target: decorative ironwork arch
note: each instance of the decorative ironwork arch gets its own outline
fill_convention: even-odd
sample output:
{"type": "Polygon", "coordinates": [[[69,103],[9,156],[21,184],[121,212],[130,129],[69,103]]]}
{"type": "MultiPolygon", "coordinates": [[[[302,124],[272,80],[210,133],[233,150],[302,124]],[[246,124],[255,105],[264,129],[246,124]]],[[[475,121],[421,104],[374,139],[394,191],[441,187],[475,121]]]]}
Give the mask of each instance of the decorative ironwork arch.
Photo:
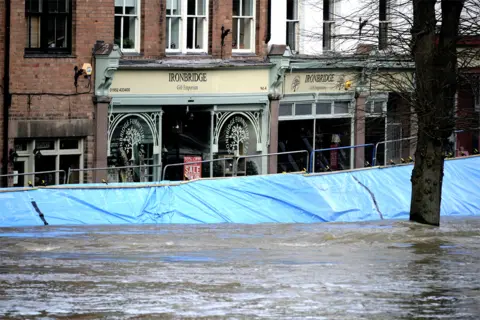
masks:
{"type": "Polygon", "coordinates": [[[108,144],[109,143],[108,149],[108,153],[110,153],[110,144],[114,133],[118,125],[125,119],[131,117],[136,117],[142,119],[146,123],[152,134],[153,139],[154,147],[158,147],[160,143],[160,134],[158,131],[159,124],[161,120],[161,112],[156,112],[152,113],[129,113],[109,114],[108,144]]]}
{"type": "Polygon", "coordinates": [[[215,113],[216,119],[216,123],[214,133],[214,144],[218,144],[219,139],[221,131],[228,120],[236,115],[239,115],[244,117],[250,121],[254,129],[256,137],[257,144],[262,144],[262,131],[261,127],[260,122],[261,111],[249,112],[244,112],[236,111],[234,112],[219,112],[215,113]]]}

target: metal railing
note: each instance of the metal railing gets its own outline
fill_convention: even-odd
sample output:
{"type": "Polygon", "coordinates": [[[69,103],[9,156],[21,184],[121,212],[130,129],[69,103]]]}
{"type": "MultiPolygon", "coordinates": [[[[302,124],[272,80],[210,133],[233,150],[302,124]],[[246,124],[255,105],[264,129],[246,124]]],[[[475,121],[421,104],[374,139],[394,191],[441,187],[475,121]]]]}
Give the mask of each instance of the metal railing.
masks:
{"type": "Polygon", "coordinates": [[[234,158],[217,158],[219,159],[214,159],[198,161],[190,162],[185,162],[179,163],[169,164],[164,167],[163,170],[162,180],[165,180],[165,177],[167,168],[178,166],[181,166],[193,164],[210,163],[221,161],[234,160],[234,158]]]}
{"type": "Polygon", "coordinates": [[[297,154],[302,153],[306,153],[306,165],[305,170],[308,170],[309,166],[309,154],[308,150],[299,150],[295,151],[291,151],[274,153],[264,154],[248,155],[235,157],[234,166],[234,176],[236,176],[238,171],[238,165],[240,160],[243,159],[253,158],[264,157],[272,156],[285,155],[297,154]]]}
{"type": "MultiPolygon", "coordinates": [[[[374,144],[370,143],[369,144],[365,144],[349,146],[338,147],[321,149],[312,150],[312,151],[310,155],[310,166],[309,171],[310,173],[314,173],[314,161],[313,156],[314,158],[315,153],[327,151],[339,150],[350,149],[354,149],[364,147],[374,146],[374,144]]],[[[372,158],[374,155],[375,150],[372,151],[372,152],[372,158]]]]}
{"type": "Polygon", "coordinates": [[[372,160],[372,166],[375,166],[376,164],[378,147],[380,144],[384,144],[389,143],[402,141],[411,140],[417,138],[416,136],[413,136],[409,137],[398,139],[389,140],[381,141],[375,144],[374,151],[374,156],[372,160]]]}
{"type": "Polygon", "coordinates": [[[97,168],[93,168],[73,169],[69,168],[68,171],[66,182],[66,184],[69,184],[71,175],[74,172],[98,171],[114,171],[122,169],[144,168],[153,168],[160,167],[163,165],[161,164],[155,164],[151,165],[141,165],[125,166],[109,167],[97,168]]]}
{"type": "Polygon", "coordinates": [[[10,177],[25,176],[34,176],[44,174],[59,173],[63,173],[64,175],[63,183],[65,184],[67,180],[66,179],[66,174],[65,170],[51,170],[49,171],[30,172],[24,173],[16,173],[0,175],[0,179],[6,177],[6,178],[10,177]]]}

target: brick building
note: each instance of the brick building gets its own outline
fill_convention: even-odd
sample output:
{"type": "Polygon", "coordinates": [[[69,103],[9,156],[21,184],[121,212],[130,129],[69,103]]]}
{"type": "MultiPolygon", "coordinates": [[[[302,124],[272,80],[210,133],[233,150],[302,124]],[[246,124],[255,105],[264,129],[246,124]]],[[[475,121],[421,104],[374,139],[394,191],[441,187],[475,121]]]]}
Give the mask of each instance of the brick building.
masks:
{"type": "MultiPolygon", "coordinates": [[[[9,86],[2,90],[2,110],[0,114],[2,173],[52,171],[126,165],[152,165],[145,169],[136,169],[131,172],[84,171],[72,173],[70,182],[89,182],[107,177],[116,181],[155,180],[160,177],[162,164],[183,161],[185,156],[199,157],[203,159],[229,157],[234,149],[244,154],[259,154],[268,152],[268,90],[269,64],[265,59],[268,18],[268,0],[97,0],[92,8],[92,1],[80,0],[26,1],[7,1],[0,8],[3,19],[10,12],[10,28],[0,28],[0,73],[4,78],[5,56],[9,57],[9,86]],[[75,85],[75,67],[83,71],[75,85]],[[91,77],[87,76],[88,64],[94,68],[91,77]],[[6,44],[10,46],[8,56],[5,49],[6,44]],[[8,138],[3,132],[7,124],[8,138]],[[11,106],[5,110],[4,101],[11,106]],[[7,110],[9,119],[4,119],[7,110]]],[[[47,174],[9,179],[9,185],[24,186],[30,180],[34,183],[61,183],[65,175],[62,171],[47,174]]],[[[228,175],[228,161],[202,167],[204,175],[228,175]]],[[[266,162],[253,163],[253,170],[265,170],[266,162]]],[[[172,170],[171,179],[182,173],[172,170]]]]}

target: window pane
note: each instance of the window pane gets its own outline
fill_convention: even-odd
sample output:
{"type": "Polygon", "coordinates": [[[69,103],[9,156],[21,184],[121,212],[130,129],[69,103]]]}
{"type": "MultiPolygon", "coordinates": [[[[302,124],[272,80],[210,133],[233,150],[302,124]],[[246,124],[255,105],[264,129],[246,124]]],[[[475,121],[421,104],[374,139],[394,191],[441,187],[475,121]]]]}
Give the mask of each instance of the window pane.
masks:
{"type": "Polygon", "coordinates": [[[37,149],[44,150],[54,150],[54,140],[46,139],[44,140],[37,140],[35,144],[35,148],[37,149]]]}
{"type": "MultiPolygon", "coordinates": [[[[80,161],[80,156],[78,155],[61,155],[60,158],[60,170],[64,170],[68,175],[68,169],[79,169],[80,161]]],[[[75,172],[75,171],[70,174],[69,183],[74,184],[80,183],[80,172],[75,172]]],[[[60,175],[60,183],[62,183],[64,178],[62,172],[60,175]]]]}
{"type": "Polygon", "coordinates": [[[317,115],[322,114],[331,114],[331,103],[321,102],[316,104],[316,113],[317,115]]]}
{"type": "Polygon", "coordinates": [[[253,16],[253,4],[254,0],[242,0],[242,15],[245,16],[253,16]]]}
{"type": "Polygon", "coordinates": [[[136,17],[132,17],[127,16],[123,17],[123,49],[134,49],[135,47],[136,23],[136,17]]]}
{"type": "Polygon", "coordinates": [[[198,49],[202,49],[205,47],[203,41],[203,37],[205,25],[205,19],[203,18],[197,18],[196,21],[196,34],[195,38],[196,40],[196,44],[195,48],[198,49]]]}
{"type": "MultiPolygon", "coordinates": [[[[40,155],[35,157],[35,172],[48,171],[54,171],[56,167],[56,156],[50,156],[40,155]]],[[[34,180],[34,184],[38,186],[42,184],[43,179],[47,185],[55,185],[55,173],[46,173],[44,174],[36,174],[34,180]]]]}
{"type": "Polygon", "coordinates": [[[39,48],[40,46],[40,17],[32,16],[28,17],[27,18],[27,42],[26,47],[29,48],[39,48]]]}
{"type": "Polygon", "coordinates": [[[43,12],[42,11],[42,0],[26,0],[25,3],[25,8],[26,12],[35,13],[43,12]]]}
{"type": "Polygon", "coordinates": [[[252,23],[253,25],[252,20],[247,18],[248,19],[240,19],[240,38],[239,49],[251,49],[251,43],[252,23]]]}
{"type": "Polygon", "coordinates": [[[23,151],[27,151],[28,149],[28,142],[27,140],[15,139],[14,147],[16,152],[23,151]]]}
{"type": "Polygon", "coordinates": [[[329,22],[324,22],[323,25],[323,49],[326,50],[331,50],[332,36],[332,29],[333,24],[329,22]]]}
{"type": "Polygon", "coordinates": [[[197,15],[205,15],[206,13],[206,0],[197,0],[197,15]]]}
{"type": "Polygon", "coordinates": [[[179,38],[180,22],[180,18],[167,18],[167,39],[166,48],[169,49],[178,49],[179,47],[179,38]]]}
{"type": "Polygon", "coordinates": [[[239,16],[240,14],[240,1],[242,0],[234,0],[232,1],[233,3],[233,8],[232,15],[235,16],[239,16]]]}
{"type": "Polygon", "coordinates": [[[296,38],[298,23],[296,22],[287,22],[287,44],[290,48],[291,50],[295,51],[296,49],[296,38]]]}
{"type": "Polygon", "coordinates": [[[60,140],[60,149],[62,150],[69,149],[73,149],[78,150],[79,145],[77,139],[66,139],[64,140],[60,140]]]}
{"type": "Polygon", "coordinates": [[[348,113],[349,109],[348,111],[349,102],[339,101],[341,102],[336,101],[338,102],[334,102],[334,112],[335,114],[342,113],[348,113]]]}
{"type": "Polygon", "coordinates": [[[118,45],[119,46],[121,46],[121,25],[122,17],[118,16],[115,16],[114,21],[115,19],[114,30],[114,43],[118,45]]]}
{"type": "Polygon", "coordinates": [[[383,111],[383,102],[376,101],[375,103],[374,101],[373,112],[376,113],[382,113],[383,111]]]}
{"type": "Polygon", "coordinates": [[[125,14],[137,14],[137,4],[138,0],[125,0],[125,14]]]}
{"type": "Polygon", "coordinates": [[[296,20],[297,18],[297,1],[295,0],[287,0],[287,20],[296,20]]]}
{"type": "Polygon", "coordinates": [[[115,14],[123,14],[123,6],[115,6],[115,14]]]}
{"type": "Polygon", "coordinates": [[[67,46],[66,30],[67,18],[60,16],[48,16],[48,27],[47,31],[48,41],[48,48],[66,48],[67,46]]]}
{"type": "Polygon", "coordinates": [[[64,13],[68,12],[68,0],[47,0],[48,2],[48,12],[53,13],[64,13]]]}
{"type": "Polygon", "coordinates": [[[196,0],[187,0],[187,15],[196,15],[196,0]]]}
{"type": "Polygon", "coordinates": [[[167,15],[179,15],[181,11],[180,12],[181,6],[181,0],[167,0],[167,4],[166,7],[167,11],[167,15]]]}
{"type": "Polygon", "coordinates": [[[295,115],[311,115],[312,113],[312,105],[311,103],[305,104],[298,104],[298,102],[295,106],[295,115]]]}
{"type": "Polygon", "coordinates": [[[292,104],[280,104],[279,109],[279,116],[291,116],[292,114],[292,104]]]}

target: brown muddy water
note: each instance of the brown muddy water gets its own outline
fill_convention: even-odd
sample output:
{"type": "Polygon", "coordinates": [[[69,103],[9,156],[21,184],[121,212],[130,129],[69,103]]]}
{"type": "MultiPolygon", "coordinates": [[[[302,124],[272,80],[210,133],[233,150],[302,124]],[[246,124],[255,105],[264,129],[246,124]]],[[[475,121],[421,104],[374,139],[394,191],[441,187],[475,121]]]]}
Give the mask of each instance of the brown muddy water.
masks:
{"type": "Polygon", "coordinates": [[[435,228],[394,221],[350,223],[240,225],[170,225],[47,227],[12,229],[0,229],[0,319],[343,319],[480,319],[480,218],[442,219],[442,227],[435,228]]]}

